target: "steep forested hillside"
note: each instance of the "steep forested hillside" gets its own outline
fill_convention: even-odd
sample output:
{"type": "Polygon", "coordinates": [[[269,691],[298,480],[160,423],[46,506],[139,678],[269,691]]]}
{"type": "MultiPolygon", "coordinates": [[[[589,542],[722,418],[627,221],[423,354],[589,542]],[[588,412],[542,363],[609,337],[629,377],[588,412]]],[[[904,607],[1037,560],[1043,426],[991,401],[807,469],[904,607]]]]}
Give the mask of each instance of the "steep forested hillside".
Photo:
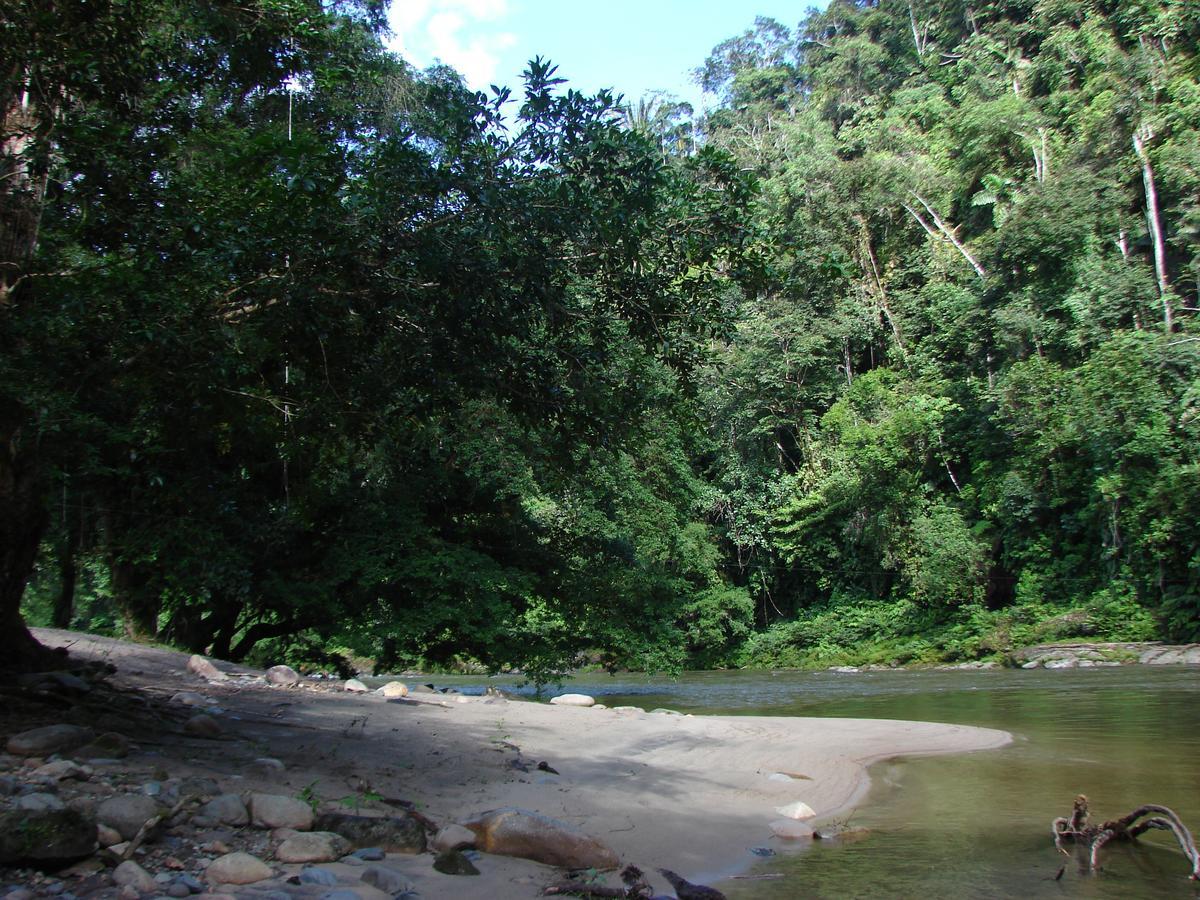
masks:
{"type": "Polygon", "coordinates": [[[735,335],[706,374],[704,398],[712,442],[704,461],[715,492],[714,509],[743,582],[756,592],[760,622],[779,623],[750,643],[749,658],[774,662],[836,655],[846,646],[883,659],[986,653],[1023,641],[1082,635],[1195,639],[1200,635],[1200,420],[1200,333],[1194,324],[1200,295],[1200,6],[1179,2],[836,2],[792,31],[768,19],[716,48],[699,75],[724,101],[705,123],[709,142],[733,151],[762,181],[753,221],[767,261],[769,287],[745,300],[735,335]]]}
{"type": "Polygon", "coordinates": [[[605,664],[647,666],[951,659],[1001,653],[1015,644],[1068,636],[1200,639],[1200,5],[1182,0],[839,1],[790,28],[768,19],[718,45],[696,73],[720,105],[690,122],[685,105],[580,96],[538,60],[514,96],[475,94],[449,69],[418,72],[382,48],[380,2],[110,2],[80,6],[0,0],[0,105],[0,631],[9,664],[36,658],[20,616],[155,637],[220,656],[365,654],[387,665],[463,658],[545,674],[591,653],[605,664]]]}

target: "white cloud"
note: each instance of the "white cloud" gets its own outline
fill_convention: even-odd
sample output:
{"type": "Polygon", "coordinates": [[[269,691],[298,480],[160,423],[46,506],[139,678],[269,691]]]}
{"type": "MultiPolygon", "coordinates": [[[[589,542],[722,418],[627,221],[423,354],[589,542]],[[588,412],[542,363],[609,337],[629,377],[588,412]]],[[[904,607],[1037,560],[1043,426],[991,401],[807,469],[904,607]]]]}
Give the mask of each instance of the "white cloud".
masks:
{"type": "Polygon", "coordinates": [[[496,79],[500,64],[499,53],[517,43],[517,36],[511,32],[499,30],[497,26],[510,12],[508,0],[394,0],[389,12],[391,28],[394,34],[391,46],[412,64],[422,68],[440,60],[459,71],[471,87],[481,90],[496,79]]]}

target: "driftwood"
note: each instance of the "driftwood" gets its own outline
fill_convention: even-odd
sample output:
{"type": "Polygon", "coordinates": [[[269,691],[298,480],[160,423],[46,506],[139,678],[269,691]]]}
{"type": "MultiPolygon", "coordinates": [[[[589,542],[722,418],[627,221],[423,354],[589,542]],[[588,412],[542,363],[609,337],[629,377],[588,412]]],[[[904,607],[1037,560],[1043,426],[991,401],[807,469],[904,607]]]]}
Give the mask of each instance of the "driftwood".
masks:
{"type": "Polygon", "coordinates": [[[1075,800],[1071,817],[1058,817],[1051,824],[1056,846],[1062,853],[1068,853],[1063,844],[1069,842],[1089,850],[1088,865],[1092,871],[1099,869],[1099,855],[1104,846],[1115,840],[1134,840],[1149,830],[1154,829],[1171,831],[1191,864],[1191,880],[1200,880],[1200,852],[1191,833],[1173,810],[1164,806],[1148,804],[1139,807],[1125,816],[1096,825],[1088,822],[1089,812],[1087,796],[1079,795],[1075,800]]]}

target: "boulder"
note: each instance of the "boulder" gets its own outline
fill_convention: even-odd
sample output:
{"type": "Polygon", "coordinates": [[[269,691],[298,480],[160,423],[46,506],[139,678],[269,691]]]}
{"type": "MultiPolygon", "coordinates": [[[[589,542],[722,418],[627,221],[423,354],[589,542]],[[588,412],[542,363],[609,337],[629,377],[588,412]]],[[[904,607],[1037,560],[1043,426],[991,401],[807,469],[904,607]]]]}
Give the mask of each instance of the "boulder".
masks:
{"type": "MultiPolygon", "coordinates": [[[[249,810],[253,826],[264,828],[290,828],[300,831],[307,831],[313,828],[314,812],[307,803],[291,797],[259,793],[255,793],[250,796],[249,810]]],[[[324,828],[320,830],[337,830],[324,828]]]]}
{"type": "Polygon", "coordinates": [[[300,675],[293,669],[286,665],[276,665],[267,669],[265,675],[266,679],[269,684],[280,686],[289,686],[297,684],[301,681],[300,675]]]}
{"type": "Polygon", "coordinates": [[[88,856],[96,850],[97,831],[95,822],[76,810],[69,808],[55,811],[34,811],[10,810],[0,813],[0,865],[8,865],[23,861],[34,863],[64,863],[88,856]]]}
{"type": "Polygon", "coordinates": [[[344,684],[344,689],[346,692],[357,693],[366,693],[370,690],[364,683],[357,679],[352,679],[347,680],[344,684]]]}
{"type": "Polygon", "coordinates": [[[183,730],[186,734],[197,737],[212,739],[218,738],[224,733],[224,729],[216,719],[206,714],[197,714],[189,719],[183,726],[183,730]]]}
{"type": "Polygon", "coordinates": [[[776,808],[776,812],[780,815],[790,819],[799,820],[807,819],[815,817],[816,813],[810,806],[802,801],[797,801],[790,804],[776,808]]]}
{"type": "Polygon", "coordinates": [[[774,836],[786,839],[799,840],[812,839],[814,835],[813,829],[809,825],[792,818],[786,818],[771,822],[768,826],[774,836]]]}
{"type": "Polygon", "coordinates": [[[33,729],[11,736],[6,745],[7,753],[28,757],[42,757],[71,750],[87,743],[93,739],[94,733],[89,728],[67,724],[58,724],[33,729]]]}
{"type": "Polygon", "coordinates": [[[485,812],[471,820],[461,823],[476,834],[478,848],[486,852],[529,859],[556,867],[572,869],[583,868],[610,869],[619,865],[619,858],[611,848],[569,824],[525,809],[510,807],[485,812]]]}
{"type": "Polygon", "coordinates": [[[409,689],[403,682],[397,681],[392,681],[386,683],[375,692],[388,699],[406,697],[409,693],[409,689]]]}
{"type": "Polygon", "coordinates": [[[17,799],[16,808],[23,811],[37,812],[46,811],[59,811],[66,808],[64,801],[54,794],[42,792],[35,792],[22,795],[17,799]]]}
{"type": "Polygon", "coordinates": [[[130,740],[125,736],[116,732],[105,732],[71,754],[74,758],[87,760],[96,759],[123,759],[128,755],[130,748],[130,740]]]}
{"type": "Polygon", "coordinates": [[[190,658],[187,664],[187,671],[199,676],[209,681],[222,681],[226,680],[228,676],[217,668],[212,662],[200,655],[194,654],[190,658]]]}
{"type": "Polygon", "coordinates": [[[297,863],[330,862],[344,855],[351,849],[349,841],[334,832],[298,832],[282,842],[276,850],[275,855],[278,860],[285,863],[297,863]]]}
{"type": "Polygon", "coordinates": [[[590,707],[594,706],[596,702],[594,698],[588,695],[577,693],[567,693],[551,698],[549,702],[554,705],[560,705],[582,707],[590,707]]]}
{"type": "Polygon", "coordinates": [[[426,848],[426,838],[424,826],[416,819],[408,816],[396,817],[372,817],[338,813],[325,813],[318,817],[315,826],[318,830],[335,832],[348,840],[355,847],[378,848],[389,852],[410,853],[423,853],[426,848]]]}
{"type": "Polygon", "coordinates": [[[113,871],[111,876],[115,884],[119,887],[130,886],[141,894],[158,893],[159,885],[151,875],[137,863],[131,860],[126,860],[118,865],[113,871]]]}
{"type": "Polygon", "coordinates": [[[440,829],[433,838],[431,845],[434,850],[439,852],[474,847],[477,839],[475,832],[461,825],[455,824],[448,824],[440,829]]]}
{"type": "Polygon", "coordinates": [[[126,840],[131,840],[148,820],[160,814],[161,808],[153,798],[140,794],[125,794],[115,796],[102,801],[96,809],[96,815],[98,820],[114,829],[126,840]]]}
{"type": "Polygon", "coordinates": [[[444,874],[465,876],[480,875],[479,871],[473,864],[460,850],[446,850],[437,855],[432,866],[435,870],[444,874]]]}
{"type": "Polygon", "coordinates": [[[264,862],[249,854],[242,852],[232,852],[218,858],[211,863],[205,871],[205,876],[211,885],[231,884],[235,885],[250,884],[265,880],[272,877],[272,870],[264,862]]]}
{"type": "Polygon", "coordinates": [[[301,884],[308,884],[322,886],[336,886],[339,882],[336,874],[329,870],[316,867],[306,867],[299,875],[299,880],[301,884]]]}
{"type": "Polygon", "coordinates": [[[205,827],[210,827],[214,825],[222,825],[243,826],[248,824],[250,820],[249,813],[241,797],[236,794],[221,794],[204,804],[197,812],[194,820],[196,824],[205,827]]]}

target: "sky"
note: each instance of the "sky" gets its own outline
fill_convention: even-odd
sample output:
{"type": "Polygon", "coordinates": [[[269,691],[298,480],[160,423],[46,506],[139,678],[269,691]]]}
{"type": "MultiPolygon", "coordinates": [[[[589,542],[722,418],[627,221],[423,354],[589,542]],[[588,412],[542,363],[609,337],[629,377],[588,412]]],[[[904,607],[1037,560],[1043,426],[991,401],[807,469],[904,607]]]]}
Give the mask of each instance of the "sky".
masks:
{"type": "Polygon", "coordinates": [[[767,15],[794,29],[813,0],[759,0],[751,5],[734,0],[471,0],[391,0],[390,21],[394,35],[389,44],[419,69],[439,60],[456,68],[473,89],[486,91],[491,83],[512,87],[515,96],[520,96],[522,71],[533,56],[543,56],[559,66],[558,76],[568,78],[568,86],[590,93],[607,86],[635,101],[653,90],[666,90],[702,109],[703,99],[690,71],[701,65],[715,45],[752,27],[756,15],[767,15]]]}

